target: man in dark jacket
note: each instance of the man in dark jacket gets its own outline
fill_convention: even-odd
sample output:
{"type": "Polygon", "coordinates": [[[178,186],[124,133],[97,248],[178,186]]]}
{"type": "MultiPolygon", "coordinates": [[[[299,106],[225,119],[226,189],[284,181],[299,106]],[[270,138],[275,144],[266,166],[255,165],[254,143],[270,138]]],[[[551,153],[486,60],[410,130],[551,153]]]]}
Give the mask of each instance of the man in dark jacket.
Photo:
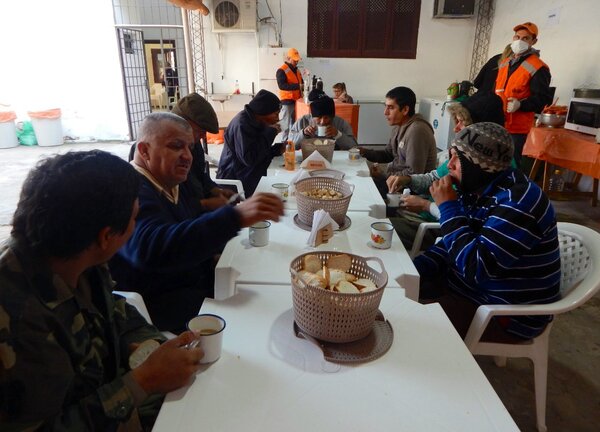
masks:
{"type": "Polygon", "coordinates": [[[214,257],[240,229],[266,219],[278,220],[283,213],[283,206],[280,198],[272,194],[259,194],[234,207],[228,205],[211,212],[203,212],[186,179],[192,163],[193,132],[190,126],[182,117],[169,113],[152,113],[142,122],[133,165],[143,178],[139,198],[139,210],[133,235],[110,262],[111,269],[120,289],[140,292],[144,297],[152,320],[159,329],[180,332],[190,318],[197,314],[204,299],[213,295],[214,285],[214,257]]]}
{"type": "Polygon", "coordinates": [[[246,195],[249,196],[253,194],[262,176],[266,175],[268,167],[273,157],[283,154],[285,147],[282,143],[272,144],[278,132],[277,125],[278,117],[281,106],[280,102],[276,95],[266,90],[260,90],[245,108],[232,119],[225,133],[224,140],[224,147],[221,155],[217,177],[223,179],[238,179],[242,181],[246,195]]]}

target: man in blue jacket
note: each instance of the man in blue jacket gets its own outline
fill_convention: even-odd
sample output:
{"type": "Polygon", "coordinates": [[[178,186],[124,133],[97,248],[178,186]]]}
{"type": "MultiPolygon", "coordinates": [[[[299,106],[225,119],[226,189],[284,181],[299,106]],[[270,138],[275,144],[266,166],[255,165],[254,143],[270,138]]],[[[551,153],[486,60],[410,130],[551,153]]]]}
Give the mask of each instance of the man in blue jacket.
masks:
{"type": "Polygon", "coordinates": [[[211,212],[204,212],[195,196],[187,179],[192,163],[193,132],[190,126],[182,117],[169,113],[152,113],[146,117],[140,128],[140,136],[132,164],[142,177],[142,184],[139,196],[139,211],[134,232],[129,240],[117,253],[110,263],[112,274],[122,290],[138,291],[143,295],[153,322],[159,329],[178,332],[184,328],[187,321],[198,313],[204,298],[212,296],[214,287],[214,257],[240,229],[266,219],[278,220],[283,213],[283,205],[278,196],[271,194],[258,194],[236,206],[227,205],[211,212]]]}
{"type": "MultiPolygon", "coordinates": [[[[519,170],[510,168],[514,148],[510,134],[503,127],[493,123],[472,124],[458,133],[450,149],[451,155],[448,165],[449,174],[432,184],[430,192],[439,208],[442,239],[413,261],[421,277],[421,301],[434,299],[440,303],[458,331],[463,337],[478,306],[484,304],[509,304],[550,303],[559,299],[560,261],[556,220],[553,207],[541,189],[519,170]]],[[[551,316],[513,316],[494,319],[484,333],[484,339],[498,341],[526,340],[539,335],[550,320],[551,316]]]]}
{"type": "Polygon", "coordinates": [[[262,176],[267,175],[267,169],[274,157],[282,154],[285,148],[283,143],[272,144],[279,130],[278,123],[281,104],[276,95],[266,90],[260,90],[252,100],[245,106],[244,110],[237,114],[228,126],[224,136],[224,147],[221,155],[217,177],[221,179],[238,179],[242,181],[246,195],[249,196],[253,194],[262,176]]]}

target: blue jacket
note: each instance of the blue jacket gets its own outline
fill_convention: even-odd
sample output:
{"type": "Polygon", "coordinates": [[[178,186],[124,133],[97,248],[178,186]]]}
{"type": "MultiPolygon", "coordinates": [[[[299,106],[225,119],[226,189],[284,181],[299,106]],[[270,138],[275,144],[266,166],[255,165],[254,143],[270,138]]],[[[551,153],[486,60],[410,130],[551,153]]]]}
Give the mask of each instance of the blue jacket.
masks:
{"type": "Polygon", "coordinates": [[[243,184],[246,196],[252,195],[256,188],[262,176],[267,175],[267,169],[273,157],[281,154],[281,143],[272,145],[277,133],[276,129],[256,120],[253,112],[247,104],[242,112],[237,114],[226,129],[224,137],[224,146],[221,156],[217,173],[217,178],[224,179],[239,179],[243,184]]]}
{"type": "MultiPolygon", "coordinates": [[[[443,272],[447,274],[449,288],[477,304],[510,304],[549,303],[560,299],[559,289],[561,270],[557,228],[554,210],[545,194],[520,171],[509,169],[497,177],[484,191],[481,196],[462,194],[458,200],[444,202],[439,206],[442,240],[415,259],[414,263],[422,279],[443,272]]],[[[512,317],[506,330],[527,339],[540,334],[550,320],[550,316],[512,317]]]]}
{"type": "Polygon", "coordinates": [[[189,319],[197,314],[205,297],[212,297],[214,289],[214,255],[221,252],[228,240],[236,236],[240,228],[239,214],[229,205],[212,212],[202,213],[198,200],[193,197],[190,185],[186,182],[180,185],[178,205],[171,203],[144,177],[139,195],[139,211],[134,232],[129,240],[117,253],[110,262],[111,271],[119,290],[137,291],[142,294],[154,324],[161,330],[182,330],[189,319]]]}

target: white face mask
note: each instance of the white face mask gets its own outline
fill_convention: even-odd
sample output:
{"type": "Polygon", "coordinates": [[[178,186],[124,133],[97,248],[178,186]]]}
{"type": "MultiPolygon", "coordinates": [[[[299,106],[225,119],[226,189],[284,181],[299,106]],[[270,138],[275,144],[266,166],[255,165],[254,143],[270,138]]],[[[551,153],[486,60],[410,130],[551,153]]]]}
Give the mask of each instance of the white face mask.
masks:
{"type": "Polygon", "coordinates": [[[516,40],[511,43],[511,48],[514,53],[518,55],[524,52],[528,49],[529,49],[529,44],[526,42],[522,40],[516,40]]]}

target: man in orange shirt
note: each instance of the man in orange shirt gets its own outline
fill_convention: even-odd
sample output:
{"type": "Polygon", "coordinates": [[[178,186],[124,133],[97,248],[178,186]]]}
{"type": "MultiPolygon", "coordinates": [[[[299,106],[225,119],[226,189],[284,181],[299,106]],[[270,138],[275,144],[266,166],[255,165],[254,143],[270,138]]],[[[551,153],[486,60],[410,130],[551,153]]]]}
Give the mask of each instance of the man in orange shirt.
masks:
{"type": "Polygon", "coordinates": [[[295,121],[295,106],[296,100],[302,98],[303,80],[300,72],[297,67],[301,58],[297,49],[291,48],[287,52],[286,62],[277,70],[276,75],[277,82],[279,89],[279,96],[281,103],[280,120],[282,124],[281,131],[283,135],[281,141],[287,141],[289,132],[292,125],[295,121]]]}
{"type": "Polygon", "coordinates": [[[506,59],[499,66],[495,89],[496,94],[502,98],[504,106],[506,122],[505,127],[511,135],[514,143],[514,159],[520,168],[522,150],[528,133],[534,123],[534,114],[542,111],[544,106],[552,103],[552,94],[549,86],[551,78],[549,68],[539,57],[539,51],[532,48],[537,41],[538,28],[534,23],[526,22],[513,27],[515,32],[511,46],[513,55],[506,59]]]}

